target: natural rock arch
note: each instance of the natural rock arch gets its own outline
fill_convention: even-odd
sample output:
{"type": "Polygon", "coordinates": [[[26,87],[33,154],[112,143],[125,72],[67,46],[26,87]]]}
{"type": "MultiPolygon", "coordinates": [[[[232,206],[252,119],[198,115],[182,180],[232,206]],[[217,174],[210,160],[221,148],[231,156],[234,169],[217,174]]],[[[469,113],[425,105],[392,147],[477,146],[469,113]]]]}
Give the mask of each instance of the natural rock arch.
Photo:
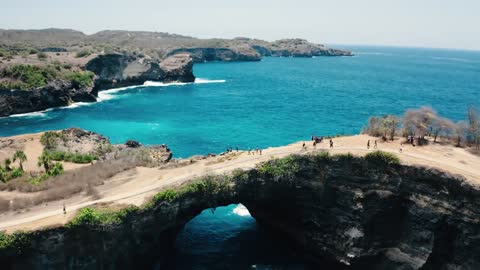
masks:
{"type": "Polygon", "coordinates": [[[144,208],[128,211],[117,221],[107,225],[86,222],[66,227],[43,230],[26,235],[24,241],[17,241],[14,248],[0,250],[0,264],[13,269],[43,269],[47,267],[54,269],[148,269],[153,263],[168,257],[177,234],[184,225],[204,209],[236,203],[243,203],[257,221],[275,231],[302,250],[306,259],[314,263],[332,262],[332,268],[345,269],[448,269],[455,267],[462,269],[480,269],[480,232],[479,219],[480,191],[461,179],[439,171],[425,168],[388,164],[347,155],[332,157],[324,155],[292,157],[269,162],[256,169],[244,172],[236,170],[232,176],[211,177],[194,182],[183,188],[161,192],[152,203],[144,208]]]}

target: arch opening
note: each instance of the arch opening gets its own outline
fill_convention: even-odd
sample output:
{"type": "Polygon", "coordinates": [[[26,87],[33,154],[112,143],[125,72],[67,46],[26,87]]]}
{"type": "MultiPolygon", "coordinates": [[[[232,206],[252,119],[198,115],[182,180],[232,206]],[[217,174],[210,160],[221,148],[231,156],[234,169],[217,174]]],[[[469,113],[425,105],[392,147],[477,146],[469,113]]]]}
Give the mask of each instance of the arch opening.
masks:
{"type": "Polygon", "coordinates": [[[295,248],[279,235],[256,221],[247,208],[242,204],[230,204],[230,205],[206,209],[185,224],[176,237],[174,245],[174,252],[167,269],[275,269],[296,270],[311,269],[302,258],[300,253],[296,252],[295,248]]]}

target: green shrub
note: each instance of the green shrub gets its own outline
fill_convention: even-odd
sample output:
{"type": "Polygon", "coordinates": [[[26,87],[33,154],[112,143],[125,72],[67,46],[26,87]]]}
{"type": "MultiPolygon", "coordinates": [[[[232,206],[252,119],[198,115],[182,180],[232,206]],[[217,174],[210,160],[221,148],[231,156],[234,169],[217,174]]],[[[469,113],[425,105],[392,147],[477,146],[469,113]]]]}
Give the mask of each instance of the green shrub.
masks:
{"type": "Polygon", "coordinates": [[[30,243],[31,237],[30,238],[31,233],[25,232],[16,232],[12,234],[8,234],[1,231],[0,232],[0,254],[11,254],[9,255],[17,254],[21,254],[30,243]]]}
{"type": "Polygon", "coordinates": [[[30,184],[35,185],[39,184],[44,181],[48,179],[49,177],[50,176],[46,173],[42,173],[41,175],[34,177],[30,178],[28,181],[30,184]]]}
{"type": "Polygon", "coordinates": [[[59,139],[64,139],[64,137],[61,133],[53,131],[47,131],[41,136],[40,140],[41,144],[45,146],[46,149],[51,149],[55,148],[57,144],[59,139]]]}
{"type": "Polygon", "coordinates": [[[100,209],[89,207],[80,209],[75,218],[67,224],[67,227],[86,225],[92,226],[105,225],[112,225],[121,223],[124,218],[128,215],[138,210],[138,207],[132,207],[124,208],[120,210],[116,211],[111,209],[100,209]]]}
{"type": "Polygon", "coordinates": [[[50,66],[44,67],[29,65],[18,64],[3,69],[0,73],[1,77],[9,78],[19,81],[14,84],[15,87],[9,89],[17,89],[26,90],[47,85],[47,84],[58,76],[57,72],[54,67],[50,66]]]}
{"type": "Polygon", "coordinates": [[[17,178],[23,176],[24,172],[19,168],[14,168],[10,173],[10,179],[17,178]]]}
{"type": "Polygon", "coordinates": [[[375,152],[368,153],[365,157],[365,158],[368,162],[378,166],[400,165],[400,159],[395,155],[391,153],[380,151],[373,151],[375,152]]]}
{"type": "Polygon", "coordinates": [[[94,73],[88,71],[86,72],[73,72],[66,75],[65,78],[69,80],[73,83],[75,87],[87,87],[92,85],[94,76],[94,73]]]}
{"type": "Polygon", "coordinates": [[[180,195],[178,191],[173,189],[169,189],[162,191],[154,196],[153,199],[154,202],[158,202],[163,201],[171,202],[180,197],[180,195]]]}
{"type": "Polygon", "coordinates": [[[48,57],[46,53],[42,52],[38,52],[37,54],[37,58],[40,59],[46,59],[48,57]]]}
{"type": "Polygon", "coordinates": [[[47,153],[50,157],[52,160],[59,161],[64,161],[81,164],[85,164],[90,163],[97,158],[95,155],[87,154],[82,154],[74,153],[59,151],[47,151],[47,153]]]}
{"type": "Polygon", "coordinates": [[[53,166],[47,173],[50,176],[56,176],[61,174],[65,171],[64,170],[62,163],[58,162],[55,162],[53,166]]]}
{"type": "Polygon", "coordinates": [[[295,174],[299,170],[299,166],[294,156],[291,156],[279,159],[274,159],[262,164],[258,167],[258,170],[261,174],[273,176],[279,176],[291,174],[295,174]]]}
{"type": "Polygon", "coordinates": [[[82,50],[78,52],[77,52],[75,57],[78,58],[86,57],[90,55],[91,55],[92,52],[89,50],[82,50]]]}

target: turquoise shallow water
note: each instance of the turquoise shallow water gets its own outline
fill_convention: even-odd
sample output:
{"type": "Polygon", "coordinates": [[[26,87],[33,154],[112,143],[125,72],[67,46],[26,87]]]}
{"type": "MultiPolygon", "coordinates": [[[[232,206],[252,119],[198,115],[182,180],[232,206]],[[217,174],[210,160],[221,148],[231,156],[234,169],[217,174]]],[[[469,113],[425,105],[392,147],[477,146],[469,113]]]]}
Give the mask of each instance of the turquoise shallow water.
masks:
{"type": "MultiPolygon", "coordinates": [[[[222,82],[179,85],[164,87],[140,87],[101,93],[102,102],[65,109],[55,109],[48,112],[0,119],[0,136],[37,132],[49,129],[60,129],[74,126],[99,132],[106,135],[115,143],[121,143],[129,139],[134,139],[146,144],[168,144],[177,158],[222,151],[228,146],[246,148],[276,146],[310,138],[311,134],[320,135],[358,133],[370,115],[391,113],[399,114],[408,108],[426,105],[432,106],[443,115],[457,120],[464,119],[468,104],[480,105],[480,52],[374,47],[352,47],[356,57],[328,58],[265,58],[261,62],[241,63],[211,63],[194,65],[196,77],[212,80],[226,80],[222,82]]],[[[177,255],[173,260],[173,269],[307,269],[295,252],[257,226],[253,218],[233,213],[236,206],[231,205],[213,212],[205,211],[188,224],[177,240],[177,255]]]]}
{"type": "Polygon", "coordinates": [[[163,87],[139,87],[102,95],[104,102],[65,109],[55,109],[46,113],[21,117],[0,118],[0,136],[34,132],[50,129],[59,129],[74,126],[97,131],[109,137],[113,142],[120,143],[132,138],[146,144],[168,144],[177,158],[222,151],[228,146],[244,148],[276,146],[308,138],[312,135],[358,133],[371,114],[400,113],[407,108],[429,104],[446,116],[456,119],[463,119],[468,103],[480,104],[480,52],[372,47],[353,47],[356,57],[326,58],[266,58],[260,62],[195,64],[196,77],[214,80],[225,80],[225,82],[163,87]]]}

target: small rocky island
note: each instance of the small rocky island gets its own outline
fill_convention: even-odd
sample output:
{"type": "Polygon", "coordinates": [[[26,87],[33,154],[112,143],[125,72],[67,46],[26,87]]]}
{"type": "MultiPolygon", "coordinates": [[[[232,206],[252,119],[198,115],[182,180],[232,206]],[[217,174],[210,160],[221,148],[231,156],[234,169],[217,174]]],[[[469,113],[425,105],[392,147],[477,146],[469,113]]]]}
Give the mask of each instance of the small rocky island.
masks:
{"type": "Polygon", "coordinates": [[[102,31],[92,35],[86,35],[79,31],[60,29],[46,29],[42,30],[0,30],[0,117],[38,111],[56,107],[67,106],[75,102],[95,102],[99,91],[115,88],[137,85],[142,85],[145,81],[174,82],[194,82],[193,62],[222,61],[260,61],[263,56],[282,57],[347,56],[352,56],[351,51],[329,48],[324,45],[311,43],[302,39],[286,39],[273,42],[246,38],[224,39],[199,39],[191,37],[165,33],[121,31],[102,31]]]}

